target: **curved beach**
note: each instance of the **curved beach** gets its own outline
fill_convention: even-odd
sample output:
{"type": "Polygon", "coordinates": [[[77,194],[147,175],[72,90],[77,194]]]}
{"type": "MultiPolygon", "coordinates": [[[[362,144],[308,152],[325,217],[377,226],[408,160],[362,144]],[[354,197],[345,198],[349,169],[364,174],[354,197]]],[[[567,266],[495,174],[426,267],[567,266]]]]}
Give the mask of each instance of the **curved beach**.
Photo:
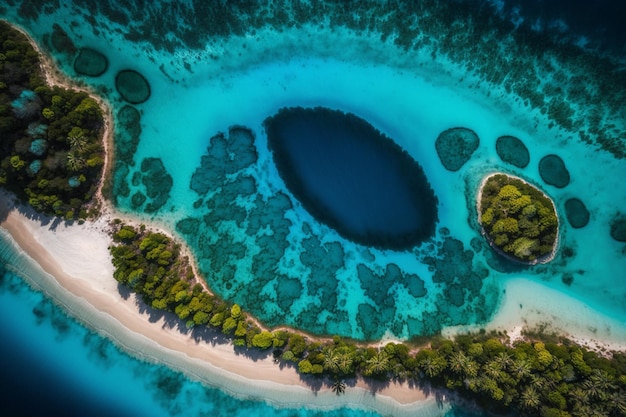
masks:
{"type": "Polygon", "coordinates": [[[78,319],[101,334],[111,339],[129,353],[147,361],[162,363],[208,385],[217,387],[236,397],[263,399],[281,407],[308,407],[331,410],[343,406],[373,410],[383,414],[414,415],[422,409],[425,416],[441,410],[434,396],[427,397],[419,389],[402,384],[391,383],[380,390],[359,380],[355,388],[348,388],[344,396],[337,396],[328,387],[315,392],[291,367],[278,368],[270,356],[253,359],[237,354],[230,343],[213,343],[196,339],[190,334],[184,334],[177,328],[171,328],[164,318],[152,322],[148,313],[139,313],[141,302],[133,295],[123,299],[113,276],[113,269],[107,248],[112,241],[107,231],[111,217],[106,214],[94,222],[69,226],[60,223],[52,231],[49,224],[42,224],[12,206],[7,195],[3,193],[1,209],[3,233],[8,233],[24,259],[19,264],[28,263],[28,268],[15,271],[36,288],[42,291],[78,319]]]}
{"type": "MultiPolygon", "coordinates": [[[[114,218],[128,218],[103,199],[99,189],[98,198],[103,214],[95,221],[69,225],[34,216],[28,209],[13,206],[12,197],[0,192],[0,231],[18,253],[12,265],[21,265],[16,272],[31,285],[45,293],[75,317],[114,342],[130,354],[150,362],[161,363],[209,386],[216,387],[238,398],[264,400],[279,407],[303,407],[326,410],[344,406],[375,411],[384,415],[431,416],[445,414],[449,405],[415,387],[396,383],[380,386],[360,379],[341,396],[335,395],[328,386],[318,390],[315,381],[301,377],[293,366],[279,367],[272,359],[271,354],[250,357],[237,352],[231,344],[218,338],[202,337],[196,333],[184,333],[167,319],[176,317],[166,315],[155,321],[146,311],[147,307],[133,294],[125,296],[115,280],[108,248],[112,241],[108,226],[114,218]]],[[[512,340],[522,337],[522,330],[539,328],[565,336],[581,344],[600,351],[626,349],[626,326],[621,322],[601,313],[572,296],[522,276],[505,279],[501,286],[503,294],[495,314],[487,324],[451,327],[444,330],[444,336],[482,329],[505,332],[512,340]]],[[[109,106],[99,98],[105,109],[105,145],[106,152],[105,175],[110,175],[112,163],[113,117],[109,106]]],[[[41,54],[48,81],[54,84],[75,88],[55,66],[50,58],[41,54]]],[[[167,228],[160,223],[148,223],[149,227],[167,228]]],[[[192,253],[183,243],[184,254],[192,253]]]]}

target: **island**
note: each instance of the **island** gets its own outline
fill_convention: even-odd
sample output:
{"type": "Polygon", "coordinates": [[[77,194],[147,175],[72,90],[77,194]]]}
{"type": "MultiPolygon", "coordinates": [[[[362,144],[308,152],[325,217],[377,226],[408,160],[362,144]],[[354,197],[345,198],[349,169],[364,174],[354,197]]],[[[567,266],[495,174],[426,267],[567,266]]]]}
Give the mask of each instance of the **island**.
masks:
{"type": "Polygon", "coordinates": [[[512,176],[498,173],[487,176],[481,183],[477,199],[477,210],[480,224],[483,234],[496,251],[516,261],[532,264],[549,262],[553,258],[558,242],[558,218],[554,204],[548,197],[537,188],[522,179],[512,176]]]}
{"type": "MultiPolygon", "coordinates": [[[[2,226],[51,278],[38,284],[76,316],[136,356],[163,363],[203,381],[220,381],[220,387],[243,396],[251,396],[244,386],[258,384],[260,395],[292,404],[308,403],[325,407],[342,393],[349,398],[332,404],[366,403],[372,409],[381,410],[374,401],[393,402],[392,413],[432,392],[437,399],[455,392],[484,409],[500,413],[550,416],[585,415],[598,410],[608,415],[623,413],[626,382],[626,357],[623,353],[594,351],[563,337],[528,333],[515,339],[504,332],[481,331],[450,338],[439,335],[408,341],[357,341],[325,335],[311,335],[292,328],[268,328],[234,304],[215,296],[197,270],[187,248],[170,234],[120,212],[102,197],[102,175],[112,175],[108,169],[110,112],[98,108],[100,101],[90,92],[84,94],[61,91],[54,85],[39,87],[30,85],[9,89],[13,95],[2,98],[14,110],[5,109],[6,123],[23,109],[32,109],[31,120],[37,123],[30,136],[17,135],[3,151],[4,187],[20,198],[16,206],[66,221],[66,226],[51,231],[15,208],[4,193],[1,197],[2,226]],[[55,191],[81,189],[80,199],[71,197],[68,203],[41,205],[48,197],[31,196],[28,179],[47,172],[36,170],[36,157],[44,157],[48,151],[57,155],[43,165],[58,167],[36,183],[43,193],[49,184],[58,184],[55,191]],[[86,224],[72,221],[96,199],[100,199],[102,210],[84,214],[86,224]],[[78,179],[67,178],[68,172],[75,172],[78,179]],[[169,326],[163,324],[165,313],[169,326]]],[[[536,188],[517,178],[502,174],[487,177],[481,185],[477,211],[486,234],[496,248],[522,262],[533,263],[549,261],[558,243],[558,219],[553,203],[536,188]]],[[[28,42],[5,40],[6,60],[35,56],[38,51],[28,50],[28,42]]],[[[8,125],[3,133],[18,132],[17,125],[8,125]]],[[[42,73],[40,79],[50,80],[50,73],[42,73]]]]}

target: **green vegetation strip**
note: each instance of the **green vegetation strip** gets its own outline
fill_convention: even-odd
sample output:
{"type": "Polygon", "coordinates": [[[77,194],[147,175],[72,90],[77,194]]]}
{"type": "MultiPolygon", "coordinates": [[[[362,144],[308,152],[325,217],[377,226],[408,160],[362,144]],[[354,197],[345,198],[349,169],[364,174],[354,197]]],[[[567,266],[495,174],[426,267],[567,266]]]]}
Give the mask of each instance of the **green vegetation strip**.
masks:
{"type": "Polygon", "coordinates": [[[525,415],[557,416],[586,415],[591,410],[603,412],[607,415],[623,415],[626,411],[626,355],[617,352],[605,357],[565,340],[561,343],[517,342],[510,346],[504,336],[493,334],[477,334],[457,337],[454,341],[435,337],[428,347],[419,348],[414,344],[390,343],[382,348],[376,348],[335,337],[325,339],[306,336],[293,330],[263,330],[235,304],[229,304],[211,294],[200,284],[187,259],[181,255],[180,246],[165,234],[149,231],[144,226],[134,227],[117,220],[113,223],[115,243],[110,249],[115,267],[114,278],[141,296],[146,303],[156,309],[175,313],[189,328],[206,328],[230,338],[238,349],[271,350],[277,364],[296,366],[301,375],[311,374],[328,382],[339,395],[345,388],[344,379],[362,377],[368,380],[408,382],[444,390],[453,390],[476,401],[484,409],[501,412],[517,411],[525,415]]]}
{"type": "Polygon", "coordinates": [[[487,178],[481,188],[479,198],[479,217],[480,223],[489,241],[499,250],[518,261],[535,263],[544,260],[554,252],[557,243],[558,221],[554,205],[550,199],[535,187],[517,178],[502,174],[496,174],[487,178]]]}

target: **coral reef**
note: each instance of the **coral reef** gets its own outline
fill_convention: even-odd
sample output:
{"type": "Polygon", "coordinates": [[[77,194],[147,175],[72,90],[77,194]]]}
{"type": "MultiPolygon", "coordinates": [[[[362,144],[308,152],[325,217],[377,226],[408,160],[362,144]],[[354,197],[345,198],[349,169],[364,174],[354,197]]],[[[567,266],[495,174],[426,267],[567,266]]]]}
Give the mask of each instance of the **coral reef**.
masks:
{"type": "Polygon", "coordinates": [[[466,128],[458,127],[445,130],[437,138],[435,144],[436,151],[443,166],[449,171],[458,171],[470,158],[479,145],[480,140],[476,133],[466,128]]]}
{"type": "Polygon", "coordinates": [[[512,136],[501,136],[496,141],[496,151],[499,157],[505,162],[520,168],[524,168],[529,164],[530,156],[528,149],[520,139],[512,136]]]}
{"type": "Polygon", "coordinates": [[[539,172],[541,177],[546,184],[552,185],[558,188],[563,188],[569,184],[570,180],[570,175],[563,161],[559,156],[552,154],[543,157],[539,163],[539,172]]]}

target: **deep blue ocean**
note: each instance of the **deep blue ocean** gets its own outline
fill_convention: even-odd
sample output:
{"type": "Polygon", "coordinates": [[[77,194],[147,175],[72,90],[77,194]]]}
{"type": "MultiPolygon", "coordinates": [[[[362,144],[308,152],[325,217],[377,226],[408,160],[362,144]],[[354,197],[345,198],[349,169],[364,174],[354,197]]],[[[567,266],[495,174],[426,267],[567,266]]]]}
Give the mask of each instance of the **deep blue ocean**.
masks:
{"type": "MultiPolygon", "coordinates": [[[[383,24],[359,2],[333,16],[296,7],[298,2],[285,2],[286,15],[265,3],[246,9],[252,2],[75,0],[62,5],[54,1],[0,3],[0,17],[23,27],[69,76],[93,88],[110,102],[116,121],[116,141],[126,152],[117,164],[113,184],[115,205],[122,211],[162,225],[177,233],[191,248],[211,288],[271,325],[287,324],[320,334],[337,334],[365,340],[426,335],[457,326],[478,329],[497,313],[509,282],[522,280],[558,293],[620,323],[626,323],[626,248],[610,236],[611,224],[623,214],[626,168],[623,157],[626,114],[623,86],[613,86],[610,104],[602,102],[609,92],[603,82],[626,71],[625,6],[616,0],[600,2],[532,0],[422,2],[438,10],[420,14],[425,35],[393,29],[402,16],[383,24]],[[393,140],[421,166],[437,198],[437,227],[428,241],[406,252],[354,244],[303,207],[282,180],[268,147],[262,121],[289,106],[321,107],[353,113],[393,140]],[[567,200],[581,199],[591,214],[588,226],[572,228],[561,215],[561,244],[553,263],[522,270],[494,257],[476,230],[473,192],[483,175],[501,169],[541,185],[564,213],[567,200]],[[461,127],[477,134],[481,141],[458,169],[448,169],[433,145],[442,132],[461,127]],[[496,139],[504,135],[517,136],[529,150],[530,164],[525,168],[506,163],[496,151],[496,139]],[[116,73],[127,70],[138,71],[150,84],[150,95],[137,100],[124,98],[116,73]],[[555,154],[564,160],[571,181],[564,187],[553,186],[537,168],[542,157],[555,154]],[[79,48],[90,48],[109,59],[104,74],[93,77],[80,72],[75,60],[79,48]],[[587,72],[567,53],[574,44],[586,48],[588,56],[610,60],[614,72],[587,72]],[[449,46],[480,31],[480,41],[459,49],[449,46]],[[460,17],[468,15],[480,23],[469,31],[460,17]],[[65,32],[76,48],[68,49],[60,33],[65,32]],[[131,129],[125,123],[135,117],[141,121],[131,129]],[[137,144],[128,139],[139,130],[137,144]],[[241,125],[249,130],[228,130],[241,125]]],[[[0,415],[181,416],[367,416],[376,414],[349,408],[330,411],[276,408],[260,399],[237,399],[158,364],[140,362],[71,317],[14,273],[22,269],[8,241],[2,241],[0,280],[0,415]]],[[[389,165],[355,159],[345,166],[363,163],[365,170],[344,175],[338,165],[350,152],[331,155],[316,147],[314,156],[330,168],[306,173],[306,179],[324,178],[322,194],[340,204],[341,215],[360,229],[359,217],[348,215],[364,201],[387,212],[390,206],[347,193],[351,182],[364,178],[389,193],[401,187],[387,186],[374,169],[388,170],[389,165]],[[335,189],[334,176],[349,182],[335,189]]],[[[475,417],[464,410],[441,411],[428,416],[475,417]]],[[[412,211],[399,211],[400,215],[384,223],[397,229],[412,211]]],[[[401,2],[405,8],[417,7],[421,2],[401,2]]],[[[300,166],[312,160],[302,151],[300,166]]]]}

